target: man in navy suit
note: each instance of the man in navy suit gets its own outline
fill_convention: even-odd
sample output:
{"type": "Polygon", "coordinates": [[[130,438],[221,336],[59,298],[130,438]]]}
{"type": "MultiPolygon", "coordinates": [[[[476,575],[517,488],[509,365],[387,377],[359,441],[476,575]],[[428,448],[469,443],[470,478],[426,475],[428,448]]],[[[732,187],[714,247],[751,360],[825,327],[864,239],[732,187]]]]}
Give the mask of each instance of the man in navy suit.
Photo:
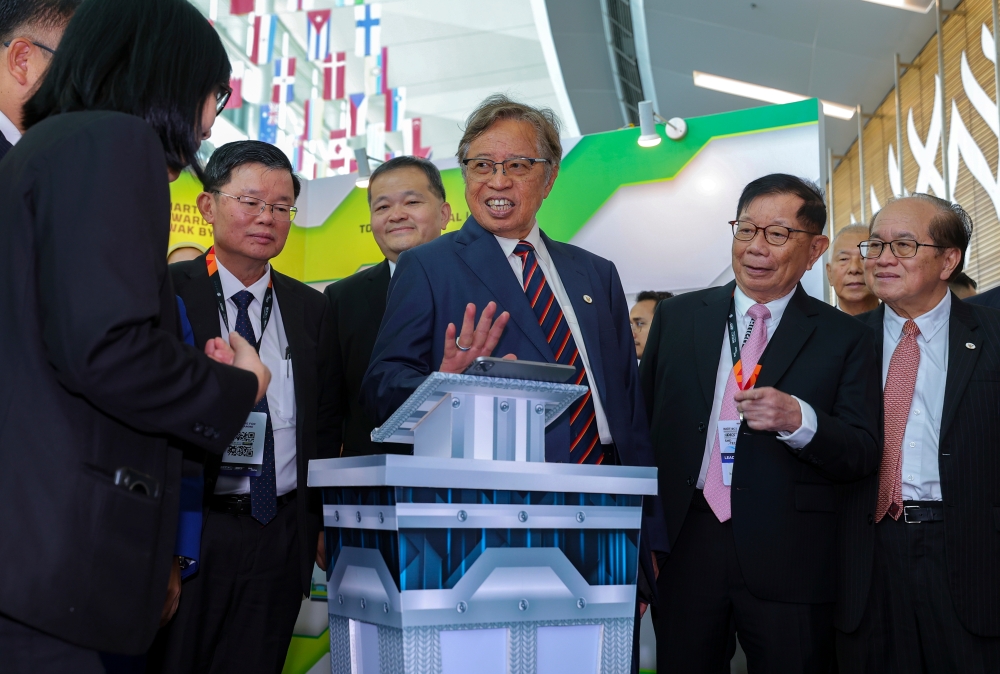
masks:
{"type": "MultiPolygon", "coordinates": [[[[466,199],[472,215],[460,230],[401,254],[390,285],[386,312],[362,387],[362,402],[375,422],[382,424],[433,371],[462,373],[476,357],[498,353],[524,360],[569,364],[577,368],[575,381],[589,386],[590,392],[546,429],[546,457],[549,462],[608,463],[654,466],[640,390],[626,299],[614,264],[575,246],[553,241],[540,230],[535,216],[557,178],[562,154],[555,115],[549,110],[537,110],[497,94],[484,101],[470,116],[458,152],[466,185],[466,199]],[[475,330],[473,325],[479,308],[483,313],[475,330]]],[[[667,552],[665,528],[648,521],[661,519],[658,499],[646,499],[647,524],[641,541],[646,550],[667,552]]],[[[640,555],[647,582],[654,578],[653,558],[648,552],[640,555]]]]}

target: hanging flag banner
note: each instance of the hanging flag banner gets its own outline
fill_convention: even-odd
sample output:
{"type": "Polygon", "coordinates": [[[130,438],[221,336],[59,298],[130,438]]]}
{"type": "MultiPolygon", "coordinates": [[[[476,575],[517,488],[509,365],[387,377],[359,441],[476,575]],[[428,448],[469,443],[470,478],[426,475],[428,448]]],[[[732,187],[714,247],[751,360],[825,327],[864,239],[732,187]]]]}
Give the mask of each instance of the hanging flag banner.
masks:
{"type": "Polygon", "coordinates": [[[414,118],[410,119],[403,119],[400,123],[400,129],[403,133],[403,154],[416,156],[430,159],[432,152],[432,148],[421,146],[421,118],[414,118]]]}
{"type": "Polygon", "coordinates": [[[321,99],[307,99],[304,103],[304,129],[303,136],[306,140],[311,141],[319,139],[323,121],[324,107],[324,101],[321,99]]]}
{"type": "Polygon", "coordinates": [[[311,11],[307,13],[307,50],[308,58],[313,61],[325,61],[330,55],[331,10],[325,10],[311,11]]]}
{"type": "Polygon", "coordinates": [[[230,14],[235,15],[241,15],[253,12],[254,8],[254,0],[231,0],[230,7],[230,14]]]}
{"type": "Polygon", "coordinates": [[[227,109],[234,109],[241,108],[243,104],[243,79],[245,70],[245,66],[243,62],[235,59],[232,63],[232,70],[229,85],[232,90],[231,95],[225,107],[227,109]]]}
{"type": "Polygon", "coordinates": [[[349,95],[350,107],[350,122],[349,135],[352,137],[360,135],[364,132],[367,126],[367,119],[368,97],[363,93],[358,93],[349,95]]]}
{"type": "Polygon", "coordinates": [[[400,125],[405,115],[405,105],[406,87],[397,87],[389,90],[385,97],[385,131],[398,131],[401,127],[400,125]]]}
{"type": "Polygon", "coordinates": [[[388,93],[388,47],[382,47],[380,54],[376,58],[376,70],[375,93],[384,95],[388,93]]]}
{"type": "Polygon", "coordinates": [[[264,105],[260,106],[260,114],[258,139],[263,142],[273,144],[277,144],[278,120],[278,105],[264,105]]]}
{"type": "Polygon", "coordinates": [[[346,52],[337,52],[335,56],[328,54],[323,63],[323,80],[322,99],[327,100],[340,99],[345,98],[346,64],[346,52]]]}
{"type": "Polygon", "coordinates": [[[266,15],[254,16],[248,30],[247,55],[254,64],[261,65],[269,63],[272,58],[277,22],[276,15],[266,15]]]}
{"type": "Polygon", "coordinates": [[[347,129],[339,129],[330,132],[330,138],[328,151],[329,161],[329,168],[336,173],[347,173],[348,168],[347,163],[352,153],[349,149],[347,143],[347,129]]]}
{"type": "Polygon", "coordinates": [[[309,10],[313,8],[314,4],[314,0],[287,0],[287,11],[291,12],[296,11],[309,10]]]}
{"type": "Polygon", "coordinates": [[[288,103],[294,100],[294,91],[296,60],[294,57],[286,58],[276,59],[274,65],[274,78],[272,82],[272,103],[288,103]]]}
{"type": "Polygon", "coordinates": [[[355,55],[359,57],[370,56],[380,51],[381,4],[355,6],[355,55]]]}

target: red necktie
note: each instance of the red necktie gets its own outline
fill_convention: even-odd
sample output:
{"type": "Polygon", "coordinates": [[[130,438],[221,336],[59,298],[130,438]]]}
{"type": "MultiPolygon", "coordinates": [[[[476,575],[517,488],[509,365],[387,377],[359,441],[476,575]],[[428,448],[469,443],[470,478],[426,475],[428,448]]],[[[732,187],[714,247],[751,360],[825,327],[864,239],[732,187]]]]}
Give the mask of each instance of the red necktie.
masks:
{"type": "Polygon", "coordinates": [[[884,388],[884,444],[879,476],[879,488],[875,518],[876,523],[887,514],[897,520],[902,512],[903,502],[901,491],[901,478],[902,442],[911,406],[920,359],[920,350],[915,337],[921,333],[918,327],[912,320],[907,320],[903,325],[901,338],[895,349],[891,358],[884,388]]]}

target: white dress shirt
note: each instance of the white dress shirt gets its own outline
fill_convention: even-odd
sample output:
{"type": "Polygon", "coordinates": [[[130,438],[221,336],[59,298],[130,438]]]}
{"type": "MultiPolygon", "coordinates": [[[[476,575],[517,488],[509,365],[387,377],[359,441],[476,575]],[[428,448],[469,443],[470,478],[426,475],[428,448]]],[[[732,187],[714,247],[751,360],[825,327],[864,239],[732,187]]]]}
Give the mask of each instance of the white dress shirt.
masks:
{"type": "Polygon", "coordinates": [[[23,135],[21,133],[17,128],[1,111],[0,113],[0,131],[11,145],[16,145],[23,135]]]}
{"type": "Polygon", "coordinates": [[[389,264],[390,274],[390,278],[393,276],[396,268],[396,262],[390,261],[392,260],[387,260],[388,264],[389,264]]]}
{"type": "MultiPolygon", "coordinates": [[[[921,354],[912,401],[903,436],[902,451],[902,499],[921,501],[942,500],[938,457],[940,434],[948,364],[949,324],[952,300],[950,290],[934,309],[913,320],[921,332],[916,339],[921,354]]],[[[901,337],[905,318],[899,316],[887,304],[883,324],[883,367],[882,378],[884,387],[892,355],[901,337]]]]}
{"type": "MultiPolygon", "coordinates": [[[[589,378],[593,383],[593,377],[584,339],[571,302],[561,282],[559,274],[548,253],[536,222],[527,236],[523,239],[534,247],[537,260],[545,276],[562,311],[578,349],[589,378]]],[[[595,409],[595,416],[601,444],[610,444],[613,440],[599,394],[594,385],[590,386],[595,409]]],[[[521,258],[513,253],[520,240],[500,237],[495,235],[519,283],[523,288],[523,270],[521,258]]]]}
{"type": "MultiPolygon", "coordinates": [[[[273,296],[272,310],[265,329],[259,352],[261,360],[271,371],[271,379],[266,393],[273,432],[277,495],[280,496],[297,489],[296,432],[294,377],[291,361],[284,359],[288,346],[276,292],[273,296]]],[[[249,287],[245,286],[216,258],[225,301],[229,324],[228,329],[220,313],[219,318],[222,337],[228,344],[230,331],[235,331],[235,324],[238,308],[232,300],[233,295],[243,290],[249,291],[254,297],[248,308],[251,326],[256,337],[260,339],[260,331],[262,304],[269,280],[271,270],[268,264],[263,277],[249,287]]],[[[215,489],[215,494],[239,494],[248,493],[250,488],[249,477],[223,476],[219,477],[215,489]]]]}
{"type": "MultiPolygon", "coordinates": [[[[704,456],[697,484],[698,489],[704,488],[709,462],[716,438],[723,397],[734,365],[728,335],[728,322],[723,335],[720,361],[717,371],[714,399],[710,416],[704,456]]],[[[793,396],[800,406],[802,425],[792,433],[778,432],[777,437],[794,449],[800,449],[811,441],[817,430],[818,422],[815,412],[809,404],[793,396]]],[[[795,291],[794,290],[786,296],[765,304],[771,315],[765,322],[768,343],[772,338],[795,291]]],[[[735,290],[734,301],[739,334],[746,335],[751,320],[747,313],[756,302],[744,294],[738,285],[735,290]]]]}

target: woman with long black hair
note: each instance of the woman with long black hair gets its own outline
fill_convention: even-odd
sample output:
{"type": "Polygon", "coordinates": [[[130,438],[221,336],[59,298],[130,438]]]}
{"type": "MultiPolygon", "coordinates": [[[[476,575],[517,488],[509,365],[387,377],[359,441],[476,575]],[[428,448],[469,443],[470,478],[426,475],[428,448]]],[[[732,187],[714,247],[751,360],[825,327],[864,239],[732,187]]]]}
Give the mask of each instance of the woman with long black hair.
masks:
{"type": "Polygon", "coordinates": [[[4,354],[0,390],[0,670],[19,672],[101,672],[98,651],[138,654],[150,647],[165,601],[177,522],[181,456],[173,442],[220,454],[242,426],[253,405],[264,393],[270,376],[250,344],[232,337],[233,352],[221,340],[206,347],[207,356],[180,342],[175,297],[165,265],[170,219],[169,181],[187,166],[200,173],[195,154],[229,95],[230,64],[219,38],[204,16],[185,0],[86,0],[71,21],[45,77],[23,111],[27,133],[0,163],[0,353],[4,354]]]}

